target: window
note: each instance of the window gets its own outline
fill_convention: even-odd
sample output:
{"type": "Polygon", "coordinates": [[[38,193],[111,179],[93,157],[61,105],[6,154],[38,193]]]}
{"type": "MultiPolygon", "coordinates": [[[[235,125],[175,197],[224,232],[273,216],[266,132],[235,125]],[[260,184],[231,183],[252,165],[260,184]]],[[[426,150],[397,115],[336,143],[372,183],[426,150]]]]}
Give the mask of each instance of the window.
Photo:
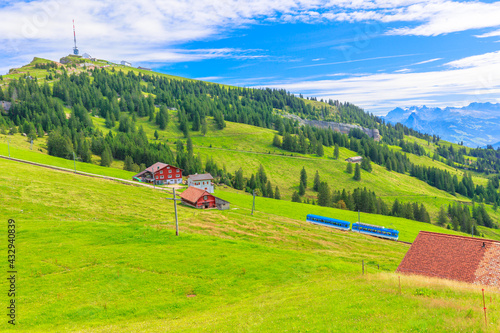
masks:
{"type": "Polygon", "coordinates": [[[206,201],[208,196],[205,195],[204,198],[205,202],[206,201]]]}
{"type": "Polygon", "coordinates": [[[172,173],[172,170],[170,168],[169,173],[172,173]]]}
{"type": "Polygon", "coordinates": [[[178,174],[176,174],[176,177],[179,178],[181,176],[178,174]]]}
{"type": "Polygon", "coordinates": [[[163,170],[162,171],[161,169],[160,174],[163,174],[163,170]]]}
{"type": "Polygon", "coordinates": [[[168,175],[168,178],[172,178],[172,175],[168,175]]]}
{"type": "Polygon", "coordinates": [[[160,178],[163,179],[164,179],[164,178],[163,174],[160,178]]]}

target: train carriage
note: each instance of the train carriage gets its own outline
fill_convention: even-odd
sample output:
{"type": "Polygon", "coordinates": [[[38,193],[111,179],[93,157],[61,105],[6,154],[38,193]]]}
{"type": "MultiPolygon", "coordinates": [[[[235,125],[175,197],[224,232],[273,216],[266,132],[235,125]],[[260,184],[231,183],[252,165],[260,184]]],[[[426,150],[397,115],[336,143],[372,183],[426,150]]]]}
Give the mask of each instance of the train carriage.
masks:
{"type": "Polygon", "coordinates": [[[350,229],[350,222],[345,221],[331,218],[310,214],[308,214],[306,219],[308,222],[320,225],[331,227],[342,230],[349,231],[350,229]]]}
{"type": "Polygon", "coordinates": [[[352,223],[352,231],[377,237],[389,239],[397,241],[399,236],[399,231],[396,230],[369,224],[359,223],[352,223]]]}

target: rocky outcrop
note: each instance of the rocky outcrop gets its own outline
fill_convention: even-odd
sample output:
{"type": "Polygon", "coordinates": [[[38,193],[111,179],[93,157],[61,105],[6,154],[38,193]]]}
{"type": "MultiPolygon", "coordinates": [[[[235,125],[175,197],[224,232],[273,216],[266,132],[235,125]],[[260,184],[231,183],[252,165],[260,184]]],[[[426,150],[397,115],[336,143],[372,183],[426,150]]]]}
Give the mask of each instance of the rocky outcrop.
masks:
{"type": "Polygon", "coordinates": [[[0,101],[0,107],[4,110],[8,112],[10,110],[11,106],[11,102],[4,101],[0,101]]]}
{"type": "Polygon", "coordinates": [[[288,114],[284,116],[291,119],[296,120],[302,125],[308,125],[313,126],[319,128],[327,129],[329,128],[335,131],[341,132],[343,134],[348,134],[351,129],[359,129],[361,130],[376,141],[380,141],[380,134],[378,129],[370,129],[357,125],[341,123],[313,120],[305,120],[295,115],[288,114]]]}

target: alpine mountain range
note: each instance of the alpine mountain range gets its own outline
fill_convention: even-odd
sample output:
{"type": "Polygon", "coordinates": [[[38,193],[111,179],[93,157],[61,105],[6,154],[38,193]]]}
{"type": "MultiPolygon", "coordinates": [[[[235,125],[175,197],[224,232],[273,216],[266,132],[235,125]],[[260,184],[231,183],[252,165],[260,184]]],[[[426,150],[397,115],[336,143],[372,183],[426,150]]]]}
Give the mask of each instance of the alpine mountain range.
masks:
{"type": "Polygon", "coordinates": [[[437,108],[432,108],[425,106],[413,106],[405,108],[395,108],[382,118],[389,123],[399,123],[424,133],[439,135],[444,140],[457,143],[462,143],[467,146],[474,147],[484,147],[490,145],[496,148],[500,146],[500,103],[493,104],[488,102],[486,103],[472,103],[467,106],[460,108],[455,107],[437,108]]]}

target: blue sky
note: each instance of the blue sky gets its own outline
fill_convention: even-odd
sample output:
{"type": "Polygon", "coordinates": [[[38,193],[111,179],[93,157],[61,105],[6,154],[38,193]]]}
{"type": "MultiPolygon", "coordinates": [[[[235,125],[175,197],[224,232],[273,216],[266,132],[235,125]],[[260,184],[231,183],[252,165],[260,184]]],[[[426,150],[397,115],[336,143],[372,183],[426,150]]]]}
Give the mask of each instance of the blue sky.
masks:
{"type": "Polygon", "coordinates": [[[72,51],[72,18],[76,21],[78,45],[82,52],[113,61],[128,60],[135,66],[146,66],[165,73],[238,86],[284,88],[294,93],[355,103],[370,112],[382,115],[394,108],[415,105],[440,106],[463,106],[473,102],[500,102],[500,2],[452,1],[374,0],[370,1],[266,0],[245,1],[239,0],[146,0],[142,1],[80,0],[33,0],[29,1],[4,1],[0,3],[0,72],[4,73],[10,68],[23,65],[36,56],[57,60],[72,51]]]}

